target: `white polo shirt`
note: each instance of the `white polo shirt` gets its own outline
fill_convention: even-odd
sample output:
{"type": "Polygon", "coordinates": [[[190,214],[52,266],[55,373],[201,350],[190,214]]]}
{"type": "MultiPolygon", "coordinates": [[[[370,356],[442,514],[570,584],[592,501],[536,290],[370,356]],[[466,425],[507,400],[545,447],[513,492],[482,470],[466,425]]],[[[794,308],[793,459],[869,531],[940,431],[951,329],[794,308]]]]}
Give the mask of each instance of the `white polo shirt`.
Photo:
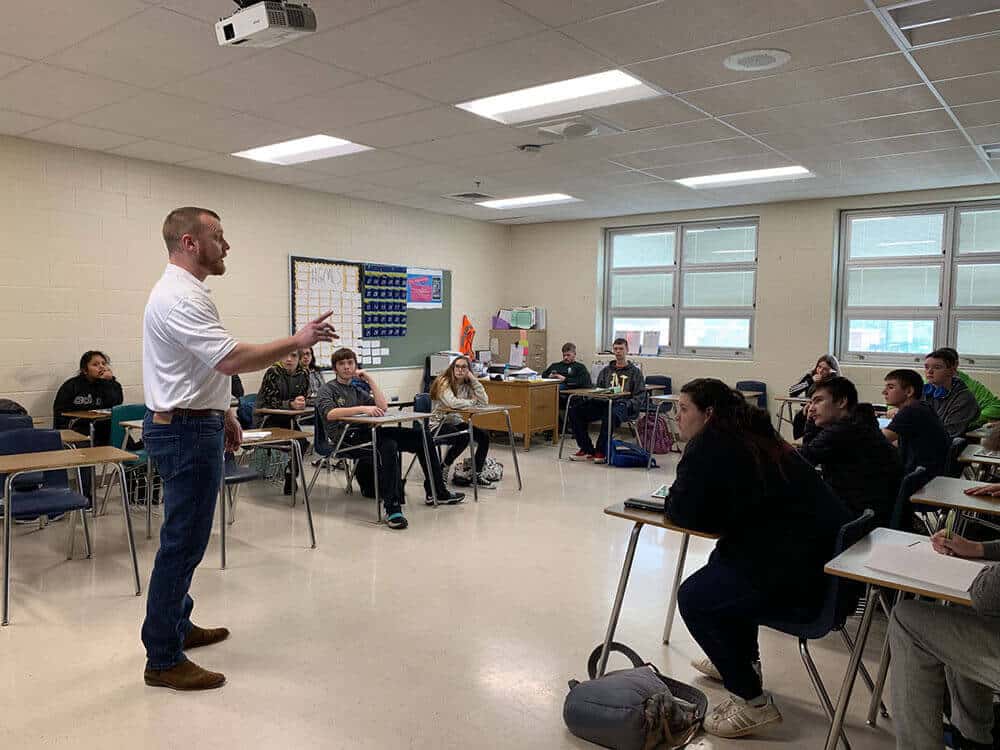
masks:
{"type": "Polygon", "coordinates": [[[154,411],[168,411],[178,408],[227,410],[231,397],[231,378],[213,369],[238,343],[221,324],[218,311],[210,296],[209,288],[186,270],[174,264],[168,264],[161,278],[152,289],[145,309],[143,329],[143,384],[146,407],[154,411]]]}

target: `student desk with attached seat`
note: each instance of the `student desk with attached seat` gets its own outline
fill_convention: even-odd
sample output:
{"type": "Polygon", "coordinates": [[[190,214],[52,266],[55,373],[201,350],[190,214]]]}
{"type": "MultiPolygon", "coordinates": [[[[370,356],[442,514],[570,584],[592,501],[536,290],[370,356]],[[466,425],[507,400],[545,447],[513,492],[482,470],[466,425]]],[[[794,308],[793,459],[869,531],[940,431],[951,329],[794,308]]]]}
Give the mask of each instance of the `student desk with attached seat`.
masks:
{"type": "MultiPolygon", "coordinates": [[[[75,423],[80,420],[86,420],[88,423],[88,433],[91,447],[95,447],[95,441],[96,437],[95,428],[97,422],[105,421],[111,419],[111,409],[101,409],[99,410],[78,410],[61,412],[61,416],[71,419],[67,426],[72,429],[75,423]]],[[[91,491],[92,497],[95,493],[95,479],[96,471],[91,475],[91,491]]],[[[96,515],[96,503],[92,504],[92,513],[96,515]]]]}
{"type": "Polygon", "coordinates": [[[714,540],[720,538],[716,535],[692,530],[671,523],[664,513],[630,508],[626,508],[622,502],[605,508],[604,514],[631,521],[634,525],[630,537],[617,590],[614,601],[597,670],[597,677],[604,675],[609,654],[609,647],[614,638],[628,581],[634,558],[639,535],[644,524],[680,533],[682,537],[673,582],[671,588],[663,634],[663,644],[669,643],[677,602],[677,594],[682,580],[690,536],[714,540]]]}
{"type": "Polygon", "coordinates": [[[90,437],[70,429],[60,429],[59,431],[61,440],[64,445],[68,447],[90,442],[90,437]]]}
{"type": "Polygon", "coordinates": [[[959,456],[957,460],[960,464],[968,464],[980,466],[980,479],[986,481],[988,477],[1000,470],[1000,454],[994,455],[984,455],[988,453],[984,447],[980,444],[971,444],[966,446],[962,453],[959,456]]]}
{"type": "MultiPolygon", "coordinates": [[[[881,596],[880,587],[900,591],[971,607],[971,598],[967,591],[939,587],[921,579],[915,570],[913,577],[903,577],[887,572],[874,570],[866,567],[875,544],[907,545],[917,542],[927,542],[927,537],[906,532],[882,528],[876,529],[826,564],[824,571],[829,574],[868,584],[865,611],[861,621],[836,705],[834,715],[825,745],[825,750],[835,750],[842,732],[845,715],[867,641],[877,601],[881,596]]],[[[888,663],[884,653],[872,698],[872,704],[877,706],[885,680],[888,663]]],[[[869,723],[873,724],[873,711],[869,710],[869,723]]]]}
{"type": "Polygon", "coordinates": [[[779,404],[777,425],[776,429],[780,435],[783,424],[787,421],[790,425],[794,423],[795,409],[795,405],[802,406],[808,404],[811,399],[798,397],[782,396],[776,396],[775,399],[779,404]]]}
{"type": "MultiPolygon", "coordinates": [[[[551,430],[553,446],[559,441],[559,381],[552,379],[521,380],[517,379],[499,380],[480,379],[491,403],[506,404],[517,408],[510,416],[512,433],[523,435],[524,449],[529,451],[533,434],[551,430]]],[[[481,415],[477,420],[477,426],[483,429],[502,432],[508,429],[502,412],[481,415]]]]}
{"type": "MultiPolygon", "coordinates": [[[[611,449],[614,431],[613,426],[613,401],[632,398],[636,395],[624,392],[614,392],[609,388],[575,388],[561,391],[561,395],[566,395],[567,397],[563,428],[563,432],[559,442],[558,459],[562,458],[563,450],[572,401],[574,397],[580,397],[607,401],[608,407],[608,434],[605,455],[610,465],[611,455],[611,449]]],[[[651,392],[657,390],[662,390],[666,386],[658,385],[651,385],[645,388],[645,392],[651,392]]],[[[655,399],[660,397],[653,396],[650,398],[655,399]]]]}
{"type": "Polygon", "coordinates": [[[6,475],[4,496],[7,500],[4,504],[4,543],[2,620],[0,624],[8,625],[11,553],[10,536],[12,523],[12,508],[11,497],[13,480],[21,473],[78,469],[110,464],[117,468],[122,496],[123,511],[128,531],[128,537],[133,567],[136,596],[140,595],[141,589],[136,552],[131,530],[131,520],[128,509],[128,492],[123,463],[137,458],[134,454],[109,446],[78,449],[74,448],[0,456],[0,474],[6,475]]]}
{"type": "Polygon", "coordinates": [[[510,445],[512,459],[517,479],[519,492],[523,488],[512,427],[510,411],[521,409],[518,405],[493,404],[489,404],[451,409],[441,406],[440,411],[447,413],[454,413],[460,415],[467,424],[468,429],[470,461],[473,469],[473,481],[472,481],[474,500],[478,503],[478,483],[475,470],[475,457],[476,445],[473,427],[474,419],[491,415],[504,414],[510,445]]]}
{"type": "MultiPolygon", "coordinates": [[[[1000,515],[1000,497],[986,496],[974,496],[965,494],[966,489],[982,486],[983,482],[942,476],[937,476],[923,487],[912,494],[910,498],[911,502],[917,502],[938,507],[947,510],[956,510],[959,515],[959,521],[955,528],[960,534],[964,530],[967,514],[979,514],[1000,515]]],[[[978,523],[1000,531],[1000,526],[983,519],[976,519],[978,523]]]]}
{"type": "Polygon", "coordinates": [[[290,417],[293,429],[300,430],[299,419],[309,416],[314,414],[314,408],[298,409],[261,408],[254,411],[254,415],[262,415],[261,423],[257,429],[265,429],[269,417],[274,416],[290,417]]]}

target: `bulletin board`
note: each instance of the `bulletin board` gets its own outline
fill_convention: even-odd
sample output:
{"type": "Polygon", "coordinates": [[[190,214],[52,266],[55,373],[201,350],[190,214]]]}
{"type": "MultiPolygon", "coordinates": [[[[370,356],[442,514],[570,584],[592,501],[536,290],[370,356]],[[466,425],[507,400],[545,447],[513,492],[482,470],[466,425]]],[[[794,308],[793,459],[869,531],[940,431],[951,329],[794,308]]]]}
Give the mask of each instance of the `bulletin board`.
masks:
{"type": "Polygon", "coordinates": [[[441,271],[441,304],[430,307],[407,306],[402,322],[391,321],[380,331],[394,335],[378,336],[370,335],[373,329],[362,321],[372,322],[372,314],[365,314],[365,270],[380,274],[391,273],[394,267],[353,261],[297,256],[291,255],[289,260],[291,329],[293,333],[308,321],[329,310],[335,310],[330,319],[341,337],[337,342],[316,344],[317,366],[329,370],[332,353],[339,347],[353,348],[359,358],[359,366],[369,369],[383,369],[423,367],[426,356],[431,353],[454,348],[451,333],[451,271],[441,271]]]}

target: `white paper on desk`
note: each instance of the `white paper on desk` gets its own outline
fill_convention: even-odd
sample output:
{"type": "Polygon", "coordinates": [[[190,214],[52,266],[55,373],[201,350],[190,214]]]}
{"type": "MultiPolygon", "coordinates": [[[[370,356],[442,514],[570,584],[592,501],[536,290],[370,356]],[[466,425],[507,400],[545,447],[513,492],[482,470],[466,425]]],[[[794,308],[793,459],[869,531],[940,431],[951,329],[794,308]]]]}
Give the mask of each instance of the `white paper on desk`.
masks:
{"type": "Polygon", "coordinates": [[[270,431],[243,431],[242,436],[245,440],[256,439],[262,439],[268,437],[272,434],[270,431]]]}
{"type": "Polygon", "coordinates": [[[529,367],[526,366],[516,370],[508,370],[508,375],[515,376],[533,376],[539,374],[529,367]]]}
{"type": "Polygon", "coordinates": [[[512,367],[522,367],[524,363],[523,352],[523,348],[516,343],[510,345],[508,364],[512,367]]]}
{"type": "Polygon", "coordinates": [[[922,541],[910,546],[895,544],[874,544],[866,567],[924,583],[932,587],[967,591],[986,563],[938,554],[933,549],[929,541],[922,541]]]}

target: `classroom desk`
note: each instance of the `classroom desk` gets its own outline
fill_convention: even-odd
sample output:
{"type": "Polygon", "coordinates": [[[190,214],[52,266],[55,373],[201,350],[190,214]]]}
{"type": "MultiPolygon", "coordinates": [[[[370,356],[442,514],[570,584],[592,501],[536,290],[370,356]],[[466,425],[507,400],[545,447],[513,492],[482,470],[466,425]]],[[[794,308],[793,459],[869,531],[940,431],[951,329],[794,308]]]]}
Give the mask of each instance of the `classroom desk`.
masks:
{"type": "Polygon", "coordinates": [[[990,476],[1000,470],[1000,456],[976,455],[986,450],[981,444],[974,443],[967,446],[959,456],[957,460],[960,464],[977,465],[980,467],[978,478],[982,481],[987,481],[990,476]]]}
{"type": "MultiPolygon", "coordinates": [[[[91,447],[95,447],[95,424],[99,422],[111,419],[111,409],[102,409],[100,410],[79,410],[62,412],[61,416],[69,418],[68,428],[72,429],[76,421],[85,419],[88,423],[88,433],[91,447]]],[[[96,472],[92,472],[91,479],[91,498],[95,497],[96,493],[96,472]]],[[[92,503],[92,514],[96,516],[97,503],[92,503]]]]}
{"type": "Polygon", "coordinates": [[[964,437],[971,442],[979,442],[986,438],[992,430],[984,426],[967,432],[964,437]]]}
{"type": "MultiPolygon", "coordinates": [[[[387,412],[382,416],[378,417],[365,415],[359,415],[341,418],[337,421],[350,425],[369,426],[371,437],[370,443],[354,446],[358,448],[371,446],[375,465],[375,498],[377,510],[377,519],[380,524],[383,516],[379,489],[378,474],[377,427],[396,425],[406,421],[425,421],[430,419],[432,413],[407,410],[400,410],[396,412],[387,412]]],[[[421,432],[426,465],[431,466],[430,446],[427,437],[426,425],[421,432]]],[[[433,478],[427,477],[432,493],[433,505],[438,505],[437,491],[433,478]]],[[[329,456],[333,458],[338,454],[348,430],[344,430],[341,434],[333,453],[329,456]]]]}
{"type": "MultiPolygon", "coordinates": [[[[552,379],[516,380],[497,381],[486,379],[480,379],[491,403],[506,404],[519,407],[511,416],[511,428],[513,432],[522,434],[525,452],[530,450],[532,436],[537,432],[551,431],[553,446],[559,441],[559,381],[552,379]]],[[[485,430],[504,431],[507,427],[503,417],[499,412],[478,418],[478,426],[485,430]]]]}
{"type": "Polygon", "coordinates": [[[1000,514],[1000,497],[982,496],[973,496],[965,494],[965,489],[982,486],[983,482],[948,477],[938,476],[911,495],[910,500],[928,505],[965,512],[995,514],[1000,514]]]}
{"type": "MultiPolygon", "coordinates": [[[[473,428],[473,421],[477,417],[502,413],[505,417],[511,452],[512,459],[517,479],[519,492],[523,489],[522,481],[520,473],[514,436],[511,424],[510,410],[516,410],[521,408],[517,405],[494,404],[490,404],[457,409],[439,408],[442,412],[459,414],[466,422],[468,426],[469,448],[469,454],[474,476],[476,443],[473,428]]],[[[474,499],[478,503],[478,483],[475,478],[472,483],[474,499]]]]}
{"type": "MultiPolygon", "coordinates": [[[[297,489],[297,476],[303,477],[302,488],[310,538],[310,548],[315,549],[317,545],[308,489],[308,483],[305,479],[305,471],[301,448],[299,441],[309,439],[309,434],[300,431],[283,428],[272,428],[268,430],[250,430],[249,432],[261,431],[270,433],[262,437],[244,437],[240,447],[248,449],[287,444],[291,453],[292,505],[295,505],[297,489]]],[[[225,570],[227,559],[227,505],[225,493],[225,483],[224,478],[219,488],[220,524],[220,557],[221,569],[225,570]]]]}
{"type": "MultiPolygon", "coordinates": [[[[146,485],[147,489],[146,506],[146,539],[152,539],[152,503],[153,471],[152,459],[147,452],[146,463],[146,485]]],[[[141,418],[136,420],[123,420],[119,423],[124,431],[124,435],[121,447],[124,451],[127,447],[129,437],[133,435],[134,431],[138,430],[138,440],[142,440],[142,433],[144,422],[141,418]]]]}
{"type": "Polygon", "coordinates": [[[90,437],[70,429],[61,429],[59,431],[61,439],[64,445],[68,447],[90,442],[90,437]]]}
{"type": "MultiPolygon", "coordinates": [[[[75,448],[0,456],[0,474],[6,474],[4,498],[11,499],[13,481],[18,475],[28,472],[83,468],[111,464],[117,468],[122,496],[122,504],[133,567],[136,597],[142,594],[128,504],[127,484],[122,463],[136,459],[135,455],[113,447],[104,446],[79,449],[75,448]]],[[[11,551],[10,537],[12,525],[11,502],[4,502],[3,598],[1,624],[5,626],[9,623],[9,602],[11,551]]],[[[85,533],[89,555],[90,551],[89,538],[85,528],[85,533]]]]}
{"type": "Polygon", "coordinates": [[[605,508],[604,514],[634,522],[626,553],[597,670],[597,677],[603,676],[606,669],[609,654],[608,649],[614,638],[624,596],[633,562],[639,535],[644,525],[649,525],[680,533],[682,537],[675,573],[671,589],[663,635],[663,644],[669,643],[677,601],[677,594],[682,580],[690,536],[715,540],[718,536],[684,528],[671,523],[663,513],[629,508],[625,508],[624,503],[619,503],[605,508]]]}
{"type": "MultiPolygon", "coordinates": [[[[927,541],[925,536],[883,528],[876,529],[826,564],[824,571],[829,574],[869,584],[866,600],[866,607],[856,636],[855,643],[838,697],[833,719],[825,745],[825,750],[835,750],[842,732],[845,715],[866,643],[877,602],[881,597],[880,588],[886,588],[901,592],[906,592],[967,606],[972,606],[969,592],[935,586],[918,578],[909,578],[866,568],[874,544],[887,544],[904,545],[919,541],[927,541]]],[[[884,667],[881,663],[872,699],[873,704],[877,704],[886,676],[888,660],[884,658],[884,667]]],[[[869,724],[873,723],[871,709],[869,715],[869,724]]]]}
{"type": "Polygon", "coordinates": [[[777,430],[780,435],[783,424],[787,421],[790,425],[794,422],[795,410],[796,405],[802,406],[809,403],[810,399],[806,398],[783,396],[776,396],[775,399],[779,404],[778,413],[777,430]]]}
{"type": "Polygon", "coordinates": [[[273,416],[279,416],[290,417],[293,429],[300,430],[299,419],[314,414],[314,408],[311,407],[303,409],[280,409],[262,408],[253,410],[255,415],[263,415],[259,426],[253,429],[265,429],[268,417],[273,416]]]}
{"type": "Polygon", "coordinates": [[[606,400],[608,405],[608,434],[605,455],[610,465],[611,449],[614,431],[612,427],[613,421],[613,401],[623,399],[631,399],[634,394],[626,393],[615,393],[607,389],[587,388],[565,389],[559,393],[567,397],[562,436],[559,442],[558,458],[561,460],[572,399],[577,396],[598,400],[606,400]]]}

